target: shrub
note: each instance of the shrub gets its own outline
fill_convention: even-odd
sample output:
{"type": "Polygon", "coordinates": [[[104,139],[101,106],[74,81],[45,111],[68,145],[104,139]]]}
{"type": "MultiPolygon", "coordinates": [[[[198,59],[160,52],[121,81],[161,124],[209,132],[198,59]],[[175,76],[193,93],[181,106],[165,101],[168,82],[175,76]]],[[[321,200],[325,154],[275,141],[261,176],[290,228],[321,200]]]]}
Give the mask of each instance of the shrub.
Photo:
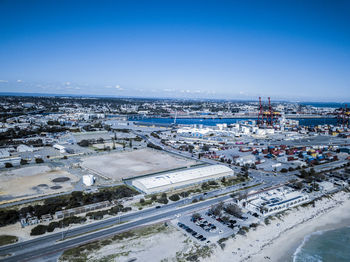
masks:
{"type": "Polygon", "coordinates": [[[5,168],[9,168],[13,167],[12,163],[6,162],[5,164],[5,168]]]}
{"type": "Polygon", "coordinates": [[[90,144],[88,140],[82,140],[77,144],[83,147],[88,147],[90,144]]]}
{"type": "Polygon", "coordinates": [[[42,158],[37,158],[36,157],[35,162],[39,164],[39,163],[43,163],[44,162],[42,158]]]}
{"type": "Polygon", "coordinates": [[[175,195],[172,195],[168,198],[173,201],[177,201],[181,199],[180,198],[178,194],[173,194],[175,195]]]}
{"type": "Polygon", "coordinates": [[[152,195],[151,198],[152,201],[156,201],[157,199],[157,195],[152,195]]]}
{"type": "Polygon", "coordinates": [[[162,197],[157,200],[158,203],[167,204],[169,202],[167,198],[164,198],[162,197]]]}
{"type": "Polygon", "coordinates": [[[47,232],[53,232],[55,228],[61,227],[60,226],[59,222],[51,222],[47,227],[47,232]]]}
{"type": "Polygon", "coordinates": [[[39,225],[35,227],[31,230],[30,236],[31,235],[33,236],[45,234],[47,230],[47,226],[43,225],[39,225]]]}
{"type": "Polygon", "coordinates": [[[21,165],[25,165],[28,164],[28,161],[24,159],[21,159],[20,163],[21,165]]]}

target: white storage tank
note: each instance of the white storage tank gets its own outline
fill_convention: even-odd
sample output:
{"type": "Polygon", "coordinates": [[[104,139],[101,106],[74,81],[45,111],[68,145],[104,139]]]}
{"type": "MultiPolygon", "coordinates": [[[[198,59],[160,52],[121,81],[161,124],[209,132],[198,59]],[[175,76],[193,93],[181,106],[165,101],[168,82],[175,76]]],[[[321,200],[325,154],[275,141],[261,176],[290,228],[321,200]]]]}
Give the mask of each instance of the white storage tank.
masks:
{"type": "Polygon", "coordinates": [[[83,178],[83,183],[87,186],[91,186],[93,185],[95,181],[95,177],[92,175],[84,175],[83,178]]]}

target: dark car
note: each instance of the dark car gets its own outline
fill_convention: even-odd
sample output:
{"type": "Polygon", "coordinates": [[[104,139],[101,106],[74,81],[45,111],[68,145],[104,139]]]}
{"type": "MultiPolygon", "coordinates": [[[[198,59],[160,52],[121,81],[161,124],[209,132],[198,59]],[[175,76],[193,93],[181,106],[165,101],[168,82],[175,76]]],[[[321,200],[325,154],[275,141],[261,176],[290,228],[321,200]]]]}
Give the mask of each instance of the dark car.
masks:
{"type": "Polygon", "coordinates": [[[162,207],[161,206],[157,206],[154,208],[158,209],[162,207]]]}
{"type": "Polygon", "coordinates": [[[201,239],[201,241],[205,241],[207,239],[205,237],[201,239]]]}

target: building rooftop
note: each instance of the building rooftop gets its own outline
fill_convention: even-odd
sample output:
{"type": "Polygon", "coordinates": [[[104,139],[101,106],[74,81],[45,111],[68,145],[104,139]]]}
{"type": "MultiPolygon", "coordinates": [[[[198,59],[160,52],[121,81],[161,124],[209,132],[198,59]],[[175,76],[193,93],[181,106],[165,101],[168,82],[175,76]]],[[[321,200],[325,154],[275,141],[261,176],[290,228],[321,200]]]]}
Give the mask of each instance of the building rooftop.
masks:
{"type": "Polygon", "coordinates": [[[229,167],[222,165],[211,165],[213,166],[208,166],[177,171],[169,173],[161,174],[138,179],[134,180],[140,183],[146,188],[151,188],[181,183],[186,181],[200,179],[204,180],[211,177],[211,176],[216,175],[222,173],[226,173],[226,175],[233,174],[233,171],[229,167]]]}

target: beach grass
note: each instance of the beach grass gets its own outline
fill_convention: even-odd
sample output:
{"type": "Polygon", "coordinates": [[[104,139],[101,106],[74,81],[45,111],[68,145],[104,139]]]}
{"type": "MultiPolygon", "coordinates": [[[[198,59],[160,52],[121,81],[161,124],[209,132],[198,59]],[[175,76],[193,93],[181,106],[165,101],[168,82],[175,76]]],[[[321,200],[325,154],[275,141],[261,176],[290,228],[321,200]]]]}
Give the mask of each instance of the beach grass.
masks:
{"type": "Polygon", "coordinates": [[[18,237],[9,235],[0,235],[0,246],[16,243],[18,241],[18,237]]]}

